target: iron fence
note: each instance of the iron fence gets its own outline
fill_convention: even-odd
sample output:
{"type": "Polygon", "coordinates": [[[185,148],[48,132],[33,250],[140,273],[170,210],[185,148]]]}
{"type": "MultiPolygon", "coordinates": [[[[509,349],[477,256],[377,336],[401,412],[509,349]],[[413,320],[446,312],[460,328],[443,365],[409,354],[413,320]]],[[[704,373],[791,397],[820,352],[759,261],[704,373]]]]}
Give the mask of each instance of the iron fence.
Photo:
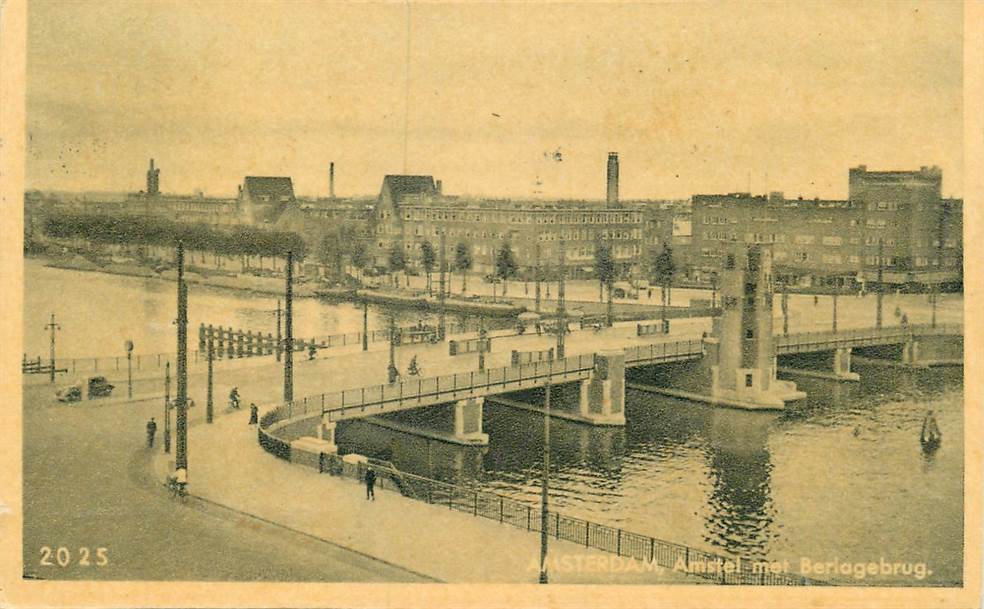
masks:
{"type": "MultiPolygon", "coordinates": [[[[793,574],[772,572],[764,563],[712,553],[618,528],[564,515],[548,509],[546,523],[549,537],[668,568],[687,572],[722,584],[739,585],[822,585],[826,583],[793,574]]],[[[399,471],[391,465],[372,463],[378,487],[398,492],[405,496],[451,510],[468,513],[532,532],[541,532],[541,508],[496,493],[451,484],[399,471]]],[[[337,455],[322,454],[320,471],[364,481],[367,465],[346,463],[337,455]]]]}

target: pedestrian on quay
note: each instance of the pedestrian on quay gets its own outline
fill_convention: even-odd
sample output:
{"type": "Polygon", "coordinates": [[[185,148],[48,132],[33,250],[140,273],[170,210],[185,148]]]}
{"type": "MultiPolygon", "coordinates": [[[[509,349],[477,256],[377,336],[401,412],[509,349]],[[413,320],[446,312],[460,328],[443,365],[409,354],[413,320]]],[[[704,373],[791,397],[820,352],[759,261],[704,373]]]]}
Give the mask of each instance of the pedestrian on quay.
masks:
{"type": "Polygon", "coordinates": [[[365,475],[366,492],[366,496],[367,500],[374,500],[374,486],[376,479],[376,475],[373,469],[369,467],[365,475]]]}
{"type": "Polygon", "coordinates": [[[155,437],[157,429],[157,425],[153,416],[146,425],[147,438],[147,442],[148,448],[153,447],[155,437]]]}
{"type": "Polygon", "coordinates": [[[250,403],[250,414],[249,425],[253,425],[258,424],[258,408],[255,403],[250,403]]]}

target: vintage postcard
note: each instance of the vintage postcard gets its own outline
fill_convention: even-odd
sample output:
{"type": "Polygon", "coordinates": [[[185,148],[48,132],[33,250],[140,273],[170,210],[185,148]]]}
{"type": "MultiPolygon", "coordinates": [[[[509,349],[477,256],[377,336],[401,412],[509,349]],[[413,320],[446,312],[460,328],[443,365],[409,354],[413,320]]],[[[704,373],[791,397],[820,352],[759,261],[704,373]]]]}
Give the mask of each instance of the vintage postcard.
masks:
{"type": "Polygon", "coordinates": [[[115,0],[2,1],[3,377],[2,605],[14,607],[425,606],[980,606],[981,540],[981,293],[983,3],[977,2],[569,2],[533,3],[115,0]]]}

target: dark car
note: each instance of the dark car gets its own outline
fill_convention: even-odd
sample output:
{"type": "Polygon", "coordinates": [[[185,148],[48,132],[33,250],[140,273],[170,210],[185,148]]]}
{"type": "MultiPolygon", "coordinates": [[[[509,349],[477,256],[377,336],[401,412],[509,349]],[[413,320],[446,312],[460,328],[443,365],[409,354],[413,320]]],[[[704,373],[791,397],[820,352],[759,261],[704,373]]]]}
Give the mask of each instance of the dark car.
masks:
{"type": "Polygon", "coordinates": [[[106,397],[111,395],[114,388],[113,384],[109,384],[106,378],[102,376],[89,377],[87,384],[88,386],[88,399],[91,399],[99,397],[106,397]]]}

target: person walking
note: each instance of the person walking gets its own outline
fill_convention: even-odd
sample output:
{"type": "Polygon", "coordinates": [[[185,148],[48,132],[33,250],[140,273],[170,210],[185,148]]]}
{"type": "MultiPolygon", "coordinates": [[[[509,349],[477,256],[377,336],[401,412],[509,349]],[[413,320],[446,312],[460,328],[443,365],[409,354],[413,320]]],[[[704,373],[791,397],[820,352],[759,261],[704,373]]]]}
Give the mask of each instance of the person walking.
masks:
{"type": "Polygon", "coordinates": [[[258,408],[255,403],[250,403],[250,414],[249,425],[253,425],[258,424],[258,408]]]}
{"type": "Polygon", "coordinates": [[[366,496],[367,500],[374,500],[374,486],[376,479],[376,475],[373,469],[370,467],[367,471],[365,475],[366,492],[366,496]]]}
{"type": "Polygon", "coordinates": [[[148,448],[153,447],[155,437],[157,429],[157,425],[153,416],[148,422],[146,426],[147,438],[147,444],[148,448]]]}

